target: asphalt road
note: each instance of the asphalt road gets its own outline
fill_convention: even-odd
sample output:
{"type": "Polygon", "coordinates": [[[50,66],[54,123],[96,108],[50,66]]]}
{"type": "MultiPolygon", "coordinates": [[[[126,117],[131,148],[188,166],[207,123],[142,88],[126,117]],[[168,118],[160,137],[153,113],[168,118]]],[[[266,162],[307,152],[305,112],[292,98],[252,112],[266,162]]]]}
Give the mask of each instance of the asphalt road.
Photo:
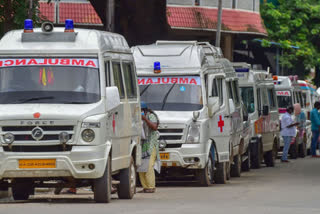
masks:
{"type": "Polygon", "coordinates": [[[83,190],[75,196],[63,195],[58,196],[42,193],[37,195],[30,200],[25,202],[15,202],[10,199],[5,199],[0,202],[0,214],[71,214],[75,213],[98,214],[114,214],[119,213],[142,214],[168,214],[174,213],[193,214],[212,213],[217,214],[222,213],[226,214],[230,213],[243,214],[283,214],[301,214],[320,213],[320,159],[313,159],[309,158],[294,160],[287,164],[278,162],[275,168],[264,168],[243,173],[241,178],[232,178],[227,185],[214,185],[210,187],[199,187],[191,183],[178,183],[161,185],[155,194],[145,194],[141,193],[136,195],[133,200],[118,200],[116,194],[110,204],[97,204],[93,202],[92,197],[88,190],[83,190]]]}

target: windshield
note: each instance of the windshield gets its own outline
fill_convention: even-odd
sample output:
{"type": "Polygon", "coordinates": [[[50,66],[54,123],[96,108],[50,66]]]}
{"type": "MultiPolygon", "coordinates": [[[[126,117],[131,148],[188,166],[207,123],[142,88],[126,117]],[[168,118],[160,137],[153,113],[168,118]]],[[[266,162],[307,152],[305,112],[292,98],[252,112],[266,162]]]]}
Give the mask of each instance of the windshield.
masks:
{"type": "Polygon", "coordinates": [[[194,111],[199,110],[203,108],[202,92],[201,91],[200,76],[180,76],[178,77],[139,77],[138,79],[140,90],[141,100],[147,103],[149,107],[153,110],[162,111],[194,111]]]}
{"type": "Polygon", "coordinates": [[[286,96],[277,96],[278,106],[280,108],[286,108],[290,106],[292,106],[292,97],[286,96]]]}
{"type": "Polygon", "coordinates": [[[59,58],[41,59],[25,59],[19,58],[21,59],[0,59],[0,104],[38,103],[48,103],[83,104],[94,103],[100,100],[100,87],[99,80],[98,59],[75,59],[67,58],[63,59],[59,58]]]}
{"type": "Polygon", "coordinates": [[[243,102],[247,109],[248,113],[253,113],[255,111],[254,96],[253,87],[241,87],[240,89],[241,93],[241,97],[243,102]]]}

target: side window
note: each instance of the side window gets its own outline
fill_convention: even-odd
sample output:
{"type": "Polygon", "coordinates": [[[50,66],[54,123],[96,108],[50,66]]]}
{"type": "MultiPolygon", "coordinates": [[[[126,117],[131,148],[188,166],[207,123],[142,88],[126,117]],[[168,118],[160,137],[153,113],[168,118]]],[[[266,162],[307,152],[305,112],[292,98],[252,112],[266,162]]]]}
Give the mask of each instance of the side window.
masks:
{"type": "Polygon", "coordinates": [[[115,86],[117,86],[119,91],[120,97],[121,99],[125,98],[124,88],[122,76],[121,71],[121,67],[119,62],[112,62],[113,73],[114,81],[115,86]]]}
{"type": "Polygon", "coordinates": [[[239,87],[238,89],[238,83],[237,81],[233,81],[232,84],[234,97],[235,103],[237,106],[240,104],[239,90],[238,91],[239,87]]]}
{"type": "Polygon", "coordinates": [[[229,82],[227,82],[227,88],[229,96],[230,99],[234,100],[234,98],[232,88],[232,84],[229,80],[229,82]]]}
{"type": "Polygon", "coordinates": [[[223,80],[222,78],[218,78],[217,80],[218,94],[219,98],[219,102],[220,106],[223,105],[223,80]]]}
{"type": "Polygon", "coordinates": [[[130,98],[137,98],[137,97],[136,79],[132,63],[123,63],[122,65],[123,69],[124,81],[125,81],[127,97],[130,98]]]}
{"type": "Polygon", "coordinates": [[[257,105],[258,113],[261,114],[261,90],[259,87],[257,90],[257,103],[258,107],[257,105]]]}
{"type": "Polygon", "coordinates": [[[299,98],[301,102],[299,103],[301,103],[301,107],[304,108],[305,108],[305,104],[302,94],[302,92],[299,92],[299,98]]]}
{"type": "Polygon", "coordinates": [[[110,70],[110,61],[106,61],[108,62],[105,62],[105,73],[106,83],[106,87],[111,86],[110,70]]]}
{"type": "Polygon", "coordinates": [[[276,107],[275,99],[274,95],[274,91],[272,89],[268,89],[268,97],[270,105],[271,110],[272,109],[275,109],[276,107]]]}
{"type": "Polygon", "coordinates": [[[218,90],[217,83],[217,79],[213,79],[212,84],[211,98],[212,97],[218,97],[218,90]]]}

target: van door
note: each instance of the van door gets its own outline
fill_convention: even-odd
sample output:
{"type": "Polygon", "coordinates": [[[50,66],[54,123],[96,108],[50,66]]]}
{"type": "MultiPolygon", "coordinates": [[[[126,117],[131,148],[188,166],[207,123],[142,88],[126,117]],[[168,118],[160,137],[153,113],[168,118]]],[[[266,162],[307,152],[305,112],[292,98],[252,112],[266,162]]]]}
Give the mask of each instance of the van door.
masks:
{"type": "Polygon", "coordinates": [[[209,75],[207,79],[208,96],[209,98],[218,97],[219,101],[219,108],[209,120],[210,138],[215,139],[218,153],[219,157],[219,162],[225,162],[229,161],[229,141],[231,128],[229,124],[230,120],[228,116],[227,105],[227,94],[225,78],[224,76],[209,75]]]}
{"type": "Polygon", "coordinates": [[[240,98],[239,92],[238,81],[233,79],[232,84],[233,98],[235,106],[235,110],[232,114],[232,132],[234,136],[233,137],[233,145],[237,150],[234,151],[234,154],[238,154],[239,153],[240,137],[242,133],[243,126],[242,119],[242,114],[240,98]]]}
{"type": "Polygon", "coordinates": [[[128,139],[127,137],[128,135],[126,131],[127,129],[127,122],[126,117],[128,113],[129,106],[126,98],[124,80],[123,75],[121,69],[121,65],[120,60],[118,61],[113,60],[111,65],[112,69],[112,80],[111,84],[119,89],[120,101],[120,105],[116,109],[115,113],[112,117],[113,129],[112,150],[112,171],[117,170],[123,168],[126,164],[126,156],[123,154],[128,153],[128,139]]]}

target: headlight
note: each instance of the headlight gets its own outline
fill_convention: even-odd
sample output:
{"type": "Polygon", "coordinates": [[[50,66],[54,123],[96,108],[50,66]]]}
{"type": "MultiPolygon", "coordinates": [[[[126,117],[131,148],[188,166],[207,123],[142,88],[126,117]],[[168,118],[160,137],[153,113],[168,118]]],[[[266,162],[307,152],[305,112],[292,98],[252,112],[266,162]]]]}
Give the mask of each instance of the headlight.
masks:
{"type": "Polygon", "coordinates": [[[82,128],[90,129],[91,128],[100,128],[100,124],[101,126],[100,122],[83,122],[82,124],[82,128]]]}
{"type": "Polygon", "coordinates": [[[9,144],[13,143],[13,142],[15,139],[14,135],[11,133],[7,133],[3,136],[4,142],[5,144],[9,144]]]}
{"type": "Polygon", "coordinates": [[[166,148],[167,144],[166,141],[162,140],[159,142],[159,148],[162,149],[166,148]]]}
{"type": "Polygon", "coordinates": [[[191,123],[189,127],[188,132],[186,143],[190,143],[191,144],[196,143],[200,143],[200,124],[191,123]]]}
{"type": "Polygon", "coordinates": [[[94,140],[95,136],[95,134],[93,130],[91,129],[85,129],[84,132],[83,130],[81,135],[83,140],[87,142],[92,142],[94,140]]]}

